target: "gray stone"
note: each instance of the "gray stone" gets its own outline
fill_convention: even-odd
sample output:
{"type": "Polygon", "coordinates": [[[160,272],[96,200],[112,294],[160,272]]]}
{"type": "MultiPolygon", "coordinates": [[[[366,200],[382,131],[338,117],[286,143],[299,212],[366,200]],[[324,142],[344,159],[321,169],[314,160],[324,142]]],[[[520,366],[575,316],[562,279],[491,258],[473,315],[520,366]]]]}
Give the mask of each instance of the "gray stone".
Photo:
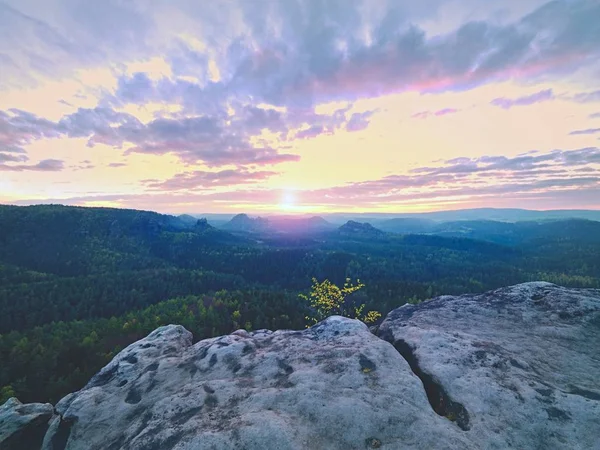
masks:
{"type": "Polygon", "coordinates": [[[241,331],[192,344],[192,335],[181,326],[165,326],[123,350],[81,390],[65,397],[56,405],[53,417],[51,405],[23,405],[12,399],[0,409],[0,436],[30,436],[19,432],[40,417],[38,425],[47,431],[41,447],[46,450],[189,449],[423,449],[600,449],[600,290],[565,289],[548,283],[527,283],[478,295],[444,296],[416,305],[407,305],[391,312],[373,334],[362,322],[334,316],[304,331],[241,331]]]}
{"type": "Polygon", "coordinates": [[[406,305],[391,312],[379,328],[379,335],[393,343],[423,379],[433,406],[440,412],[458,421],[462,418],[467,438],[479,448],[494,449],[600,449],[600,290],[582,290],[562,288],[549,283],[538,282],[518,285],[479,295],[443,296],[416,306],[406,305]]]}
{"type": "Polygon", "coordinates": [[[0,450],[20,450],[39,449],[45,433],[48,428],[48,424],[54,413],[52,405],[39,403],[23,404],[17,399],[13,397],[6,401],[0,408],[0,450]]]}
{"type": "Polygon", "coordinates": [[[453,422],[436,414],[429,405],[422,384],[393,346],[373,335],[362,322],[339,317],[332,317],[309,329],[302,331],[281,331],[235,332],[230,335],[202,341],[192,346],[191,334],[179,326],[163,327],[125,349],[80,391],[65,398],[55,407],[62,417],[53,424],[45,439],[45,448],[54,450],[135,449],[314,449],[361,449],[372,448],[393,449],[449,448],[474,449],[463,431],[453,422]]]}

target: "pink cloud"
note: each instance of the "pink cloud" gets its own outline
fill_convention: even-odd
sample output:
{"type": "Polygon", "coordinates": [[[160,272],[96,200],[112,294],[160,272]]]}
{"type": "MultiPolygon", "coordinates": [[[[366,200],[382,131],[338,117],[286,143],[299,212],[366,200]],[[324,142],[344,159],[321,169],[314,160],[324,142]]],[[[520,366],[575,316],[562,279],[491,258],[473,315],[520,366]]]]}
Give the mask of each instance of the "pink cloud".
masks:
{"type": "Polygon", "coordinates": [[[453,108],[446,108],[435,111],[423,111],[412,115],[411,117],[414,118],[421,119],[425,119],[433,116],[438,117],[457,113],[460,110],[453,108]]]}

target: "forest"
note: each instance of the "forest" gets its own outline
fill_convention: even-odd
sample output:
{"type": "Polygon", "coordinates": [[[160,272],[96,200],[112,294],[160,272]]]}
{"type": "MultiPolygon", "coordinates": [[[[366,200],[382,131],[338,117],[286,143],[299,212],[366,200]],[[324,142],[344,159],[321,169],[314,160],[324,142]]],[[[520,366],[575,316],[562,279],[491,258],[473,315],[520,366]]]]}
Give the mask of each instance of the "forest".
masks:
{"type": "Polygon", "coordinates": [[[205,221],[132,210],[47,205],[26,207],[0,206],[0,403],[15,395],[23,402],[55,402],[65,395],[80,388],[120,350],[162,324],[181,324],[192,332],[196,341],[240,329],[302,329],[311,306],[302,298],[314,279],[342,285],[348,279],[361,281],[366,286],[352,295],[353,301],[383,315],[407,302],[416,303],[438,295],[477,292],[526,281],[543,280],[570,287],[600,287],[600,221],[571,219],[510,224],[490,221],[475,221],[432,226],[418,234],[385,231],[363,226],[322,227],[311,233],[283,233],[264,228],[259,233],[227,227],[215,228],[205,221]]]}

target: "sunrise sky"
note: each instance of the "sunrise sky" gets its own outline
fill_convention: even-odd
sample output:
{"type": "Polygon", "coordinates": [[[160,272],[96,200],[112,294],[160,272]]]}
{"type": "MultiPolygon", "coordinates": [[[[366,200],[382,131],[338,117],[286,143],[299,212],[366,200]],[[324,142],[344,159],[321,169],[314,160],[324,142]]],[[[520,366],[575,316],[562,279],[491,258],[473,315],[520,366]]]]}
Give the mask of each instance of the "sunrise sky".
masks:
{"type": "Polygon", "coordinates": [[[571,208],[600,208],[600,1],[476,0],[276,0],[101,0],[0,0],[0,202],[17,204],[58,203],[91,206],[115,206],[171,212],[412,212],[476,207],[571,208]]]}

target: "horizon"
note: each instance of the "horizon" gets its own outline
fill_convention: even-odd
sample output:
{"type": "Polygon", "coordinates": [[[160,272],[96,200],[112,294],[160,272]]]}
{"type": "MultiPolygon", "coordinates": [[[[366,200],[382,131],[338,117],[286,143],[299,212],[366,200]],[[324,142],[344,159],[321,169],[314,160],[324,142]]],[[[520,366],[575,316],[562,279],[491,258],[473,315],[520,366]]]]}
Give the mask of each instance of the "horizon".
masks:
{"type": "MultiPolygon", "coordinates": [[[[420,216],[468,213],[489,212],[506,213],[506,212],[547,214],[558,213],[563,219],[580,218],[576,216],[563,215],[560,213],[598,213],[600,218],[600,209],[576,209],[572,208],[558,209],[509,208],[480,207],[476,208],[446,209],[418,212],[354,212],[350,211],[332,212],[325,211],[321,213],[276,211],[268,212],[256,212],[245,210],[226,212],[212,212],[208,211],[200,212],[193,211],[173,212],[167,212],[156,209],[145,209],[115,206],[74,205],[50,202],[46,203],[18,204],[0,203],[0,207],[5,206],[30,207],[49,206],[116,209],[142,211],[174,216],[175,217],[186,215],[199,219],[217,216],[233,217],[239,215],[246,215],[252,218],[260,217],[265,218],[322,218],[326,217],[357,218],[361,216],[368,218],[400,218],[414,216],[420,216]]],[[[468,219],[472,220],[496,220],[494,219],[468,219]]]]}
{"type": "Polygon", "coordinates": [[[491,5],[471,0],[428,0],[424,2],[356,0],[320,2],[311,0],[250,2],[238,0],[206,6],[183,0],[149,5],[139,0],[124,3],[104,2],[82,7],[66,0],[8,0],[0,4],[0,65],[0,204],[49,204],[127,208],[174,214],[329,215],[398,215],[484,208],[540,210],[600,210],[600,3],[593,0],[520,0],[491,5]]]}

